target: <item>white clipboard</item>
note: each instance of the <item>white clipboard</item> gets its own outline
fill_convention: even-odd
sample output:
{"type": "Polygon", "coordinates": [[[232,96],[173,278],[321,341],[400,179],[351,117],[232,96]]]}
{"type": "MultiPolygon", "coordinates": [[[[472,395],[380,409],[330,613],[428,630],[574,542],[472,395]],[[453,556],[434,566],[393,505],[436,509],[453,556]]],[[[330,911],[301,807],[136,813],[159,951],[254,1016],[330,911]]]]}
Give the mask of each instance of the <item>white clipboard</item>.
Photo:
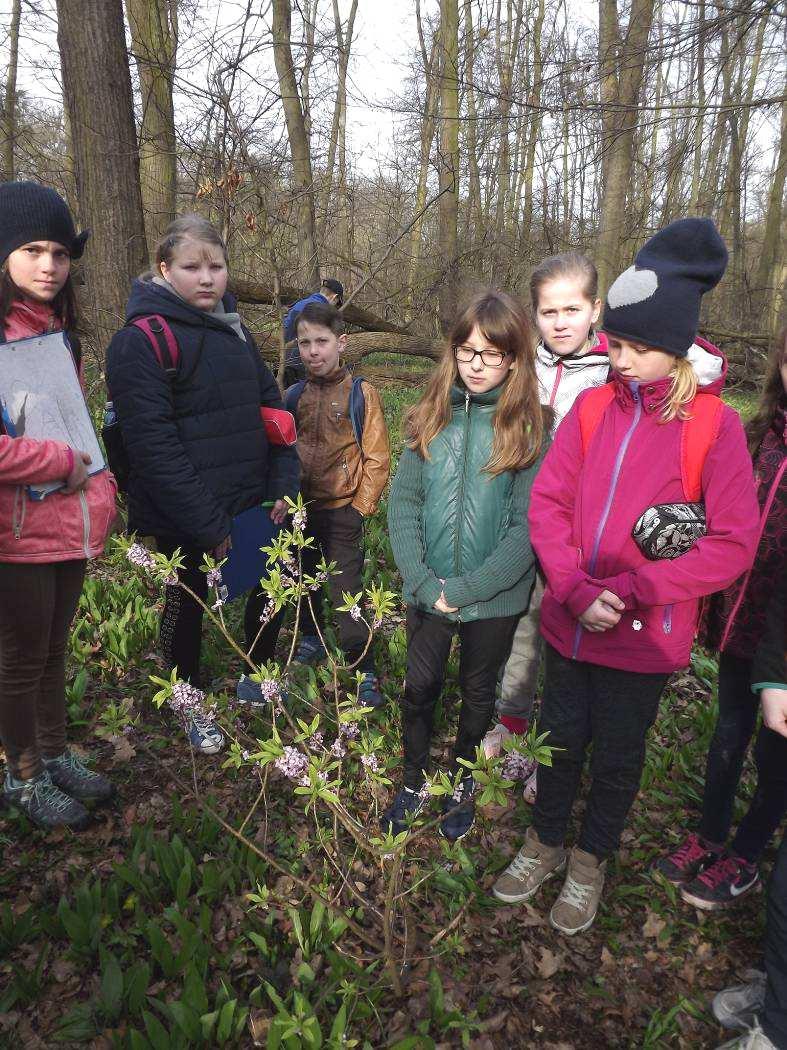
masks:
{"type": "MultiPolygon", "coordinates": [[[[92,460],[88,473],[94,475],[105,469],[106,464],[79,381],[66,334],[61,331],[0,344],[0,407],[4,429],[8,436],[62,441],[73,449],[88,452],[92,460]]],[[[27,486],[32,499],[40,499],[66,485],[64,480],[27,486]]]]}

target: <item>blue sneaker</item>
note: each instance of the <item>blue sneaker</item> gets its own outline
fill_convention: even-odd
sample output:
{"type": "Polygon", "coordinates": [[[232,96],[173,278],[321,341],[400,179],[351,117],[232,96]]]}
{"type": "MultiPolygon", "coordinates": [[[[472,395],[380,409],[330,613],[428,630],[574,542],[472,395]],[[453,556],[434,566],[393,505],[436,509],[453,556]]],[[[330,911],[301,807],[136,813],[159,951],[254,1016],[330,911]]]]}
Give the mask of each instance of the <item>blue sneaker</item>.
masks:
{"type": "Polygon", "coordinates": [[[359,686],[358,694],[359,704],[364,707],[369,707],[377,709],[383,706],[385,702],[385,698],[381,693],[379,687],[379,680],[374,672],[365,672],[362,680],[359,686]]]}
{"type": "MultiPolygon", "coordinates": [[[[254,681],[246,675],[242,674],[236,686],[236,697],[240,702],[249,704],[253,706],[263,706],[271,702],[269,697],[264,696],[262,692],[261,683],[254,681]]],[[[279,695],[282,703],[286,704],[288,697],[288,689],[281,683],[279,690],[279,695]]]]}
{"type": "Polygon", "coordinates": [[[475,805],[472,799],[475,789],[474,778],[470,774],[463,776],[453,794],[444,797],[442,808],[444,815],[440,825],[440,833],[451,842],[457,841],[469,832],[473,826],[475,814],[475,805]]]}
{"type": "Polygon", "coordinates": [[[194,715],[189,719],[186,730],[188,738],[194,750],[207,755],[215,754],[221,751],[225,742],[224,735],[212,719],[201,715],[194,715]]]}
{"type": "Polygon", "coordinates": [[[318,663],[324,659],[326,655],[326,650],[318,636],[304,635],[299,644],[294,657],[294,662],[304,665],[312,666],[318,663]]]}
{"type": "Polygon", "coordinates": [[[389,808],[384,812],[380,820],[381,827],[384,832],[389,832],[395,836],[409,828],[412,823],[425,806],[427,801],[420,793],[409,788],[405,787],[398,792],[389,808]]]}

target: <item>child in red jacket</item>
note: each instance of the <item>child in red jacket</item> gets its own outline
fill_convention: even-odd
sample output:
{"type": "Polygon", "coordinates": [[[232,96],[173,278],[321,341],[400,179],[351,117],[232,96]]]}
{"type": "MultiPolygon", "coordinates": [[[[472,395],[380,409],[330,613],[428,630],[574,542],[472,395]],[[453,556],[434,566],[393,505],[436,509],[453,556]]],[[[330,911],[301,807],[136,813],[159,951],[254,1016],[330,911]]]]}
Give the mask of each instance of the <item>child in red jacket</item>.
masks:
{"type": "Polygon", "coordinates": [[[617,849],[628,812],[637,792],[644,761],[646,736],[670,673],[689,664],[700,598],[729,584],[750,565],[756,544],[757,504],[744,433],[737,414],[718,400],[726,366],[718,350],[696,338],[701,296],[721,280],[728,252],[710,219],[686,219],[675,222],[653,237],[608,291],[604,317],[613,377],[609,385],[582,393],[561,426],[534,486],[529,515],[531,534],[547,583],[541,611],[541,630],[546,643],[545,687],[540,729],[548,731],[554,765],[541,768],[534,820],[521,851],[493,888],[497,898],[510,902],[529,899],[545,880],[569,865],[565,884],[550,914],[551,925],[569,935],[587,929],[596,918],[608,857],[617,849]],[[563,845],[588,746],[592,743],[591,786],[578,843],[568,857],[563,845]]]}
{"type": "MultiPolygon", "coordinates": [[[[105,800],[113,791],[109,781],[88,768],[66,745],[65,663],[69,631],[82,588],[88,558],[99,556],[115,516],[115,482],[107,470],[88,476],[89,455],[62,442],[7,435],[0,426],[0,737],[8,766],[2,796],[42,828],[85,826],[89,814],[82,802],[105,800]],[[29,484],[62,481],[65,485],[40,500],[29,499],[29,484]]],[[[77,234],[67,206],[55,190],[30,182],[0,184],[0,343],[76,328],[73,290],[70,278],[71,259],[81,256],[88,234],[77,234]]]]}

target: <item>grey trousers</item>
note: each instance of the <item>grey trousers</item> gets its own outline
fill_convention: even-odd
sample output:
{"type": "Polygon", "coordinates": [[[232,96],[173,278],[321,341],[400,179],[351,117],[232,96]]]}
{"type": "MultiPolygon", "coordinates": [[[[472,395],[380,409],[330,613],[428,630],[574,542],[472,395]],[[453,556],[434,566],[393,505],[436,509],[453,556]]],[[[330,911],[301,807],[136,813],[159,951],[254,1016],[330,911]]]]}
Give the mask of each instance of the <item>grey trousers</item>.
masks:
{"type": "Polygon", "coordinates": [[[537,687],[538,673],[544,645],[540,635],[540,609],[545,587],[542,577],[537,572],[528,608],[521,616],[514,635],[511,652],[505,664],[502,677],[501,696],[497,706],[497,714],[530,719],[537,687]]]}

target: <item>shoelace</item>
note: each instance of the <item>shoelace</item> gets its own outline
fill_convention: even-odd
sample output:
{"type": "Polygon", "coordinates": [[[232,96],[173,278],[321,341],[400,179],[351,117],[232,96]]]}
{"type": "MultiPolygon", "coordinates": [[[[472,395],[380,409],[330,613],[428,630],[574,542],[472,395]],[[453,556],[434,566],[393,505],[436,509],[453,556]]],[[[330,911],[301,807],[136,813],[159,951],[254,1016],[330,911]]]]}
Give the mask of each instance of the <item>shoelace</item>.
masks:
{"type": "Polygon", "coordinates": [[[673,854],[672,859],[674,864],[679,867],[692,863],[700,859],[708,851],[703,848],[700,843],[699,838],[696,834],[692,833],[681,847],[673,854]]]}
{"type": "Polygon", "coordinates": [[[35,783],[29,797],[31,805],[35,803],[42,807],[47,804],[57,812],[62,813],[67,809],[72,800],[47,778],[35,783]]]}
{"type": "Polygon", "coordinates": [[[215,724],[213,720],[207,716],[194,714],[191,720],[193,726],[201,733],[214,737],[218,737],[222,735],[220,730],[215,724]]]}
{"type": "Polygon", "coordinates": [[[537,866],[540,858],[537,856],[529,856],[520,851],[516,856],[507,869],[508,873],[519,879],[530,874],[533,869],[537,866]]]}
{"type": "Polygon", "coordinates": [[[580,884],[569,876],[560,894],[560,899],[565,903],[575,907],[581,910],[587,906],[592,888],[591,886],[580,884]]]}
{"type": "Polygon", "coordinates": [[[58,759],[58,763],[67,770],[85,779],[92,779],[97,777],[97,774],[83,763],[73,752],[68,751],[58,759]]]}
{"type": "Polygon", "coordinates": [[[711,889],[714,889],[727,878],[732,878],[740,872],[741,866],[739,862],[732,856],[725,856],[720,858],[698,876],[698,880],[706,885],[711,889]]]}

